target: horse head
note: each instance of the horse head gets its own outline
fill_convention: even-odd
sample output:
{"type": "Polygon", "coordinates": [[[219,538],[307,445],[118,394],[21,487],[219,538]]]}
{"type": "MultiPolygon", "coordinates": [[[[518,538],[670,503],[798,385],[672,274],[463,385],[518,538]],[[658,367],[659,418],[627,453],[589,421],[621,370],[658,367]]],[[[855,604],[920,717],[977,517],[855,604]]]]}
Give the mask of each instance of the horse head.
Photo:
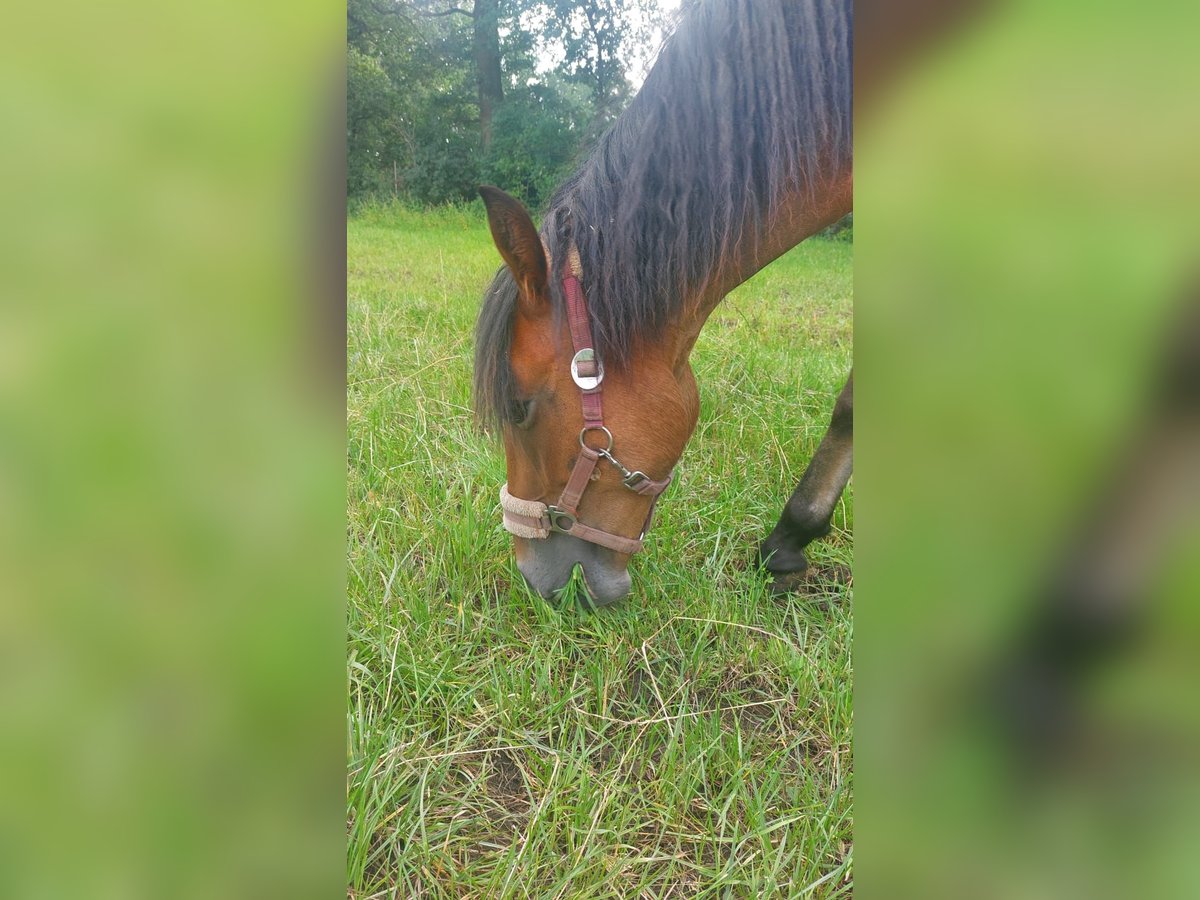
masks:
{"type": "Polygon", "coordinates": [[[668,328],[654,340],[643,340],[621,361],[600,359],[591,339],[589,304],[606,303],[607,297],[583,297],[582,263],[574,246],[551,250],[520,203],[496,188],[481,188],[493,238],[506,265],[489,290],[480,319],[476,357],[476,402],[499,428],[506,454],[507,480],[502,497],[506,528],[513,534],[517,565],[530,586],[547,599],[566,585],[578,564],[592,601],[601,606],[625,596],[630,591],[629,559],[640,546],[657,498],[665,488],[696,423],[699,403],[696,385],[686,361],[678,367],[678,335],[668,328]]]}

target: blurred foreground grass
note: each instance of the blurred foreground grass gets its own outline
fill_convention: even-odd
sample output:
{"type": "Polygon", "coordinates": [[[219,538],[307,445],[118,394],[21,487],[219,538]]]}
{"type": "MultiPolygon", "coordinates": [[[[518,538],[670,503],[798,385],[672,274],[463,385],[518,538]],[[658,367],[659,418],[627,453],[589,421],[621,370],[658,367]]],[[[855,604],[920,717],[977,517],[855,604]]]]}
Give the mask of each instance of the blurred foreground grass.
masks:
{"type": "Polygon", "coordinates": [[[859,890],[874,897],[1196,897],[1200,734],[1194,694],[1200,675],[1199,429],[1196,342],[1179,358],[1180,382],[1171,406],[1161,389],[1168,345],[1194,317],[1200,236],[1196,54],[1190,49],[1200,18],[1196,4],[1165,3],[1155,16],[1129,6],[997,1],[906,73],[856,129],[856,476],[860,491],[856,611],[859,890]],[[1070,674],[1023,697],[1043,753],[1030,753],[984,688],[999,660],[1020,653],[1053,602],[1071,608],[1073,625],[1041,640],[1042,663],[1070,674]],[[1169,472],[1161,448],[1132,469],[1118,465],[1154,419],[1181,444],[1190,430],[1191,460],[1169,472]],[[1116,535],[1075,569],[1074,594],[1053,583],[1086,528],[1116,535]]]}

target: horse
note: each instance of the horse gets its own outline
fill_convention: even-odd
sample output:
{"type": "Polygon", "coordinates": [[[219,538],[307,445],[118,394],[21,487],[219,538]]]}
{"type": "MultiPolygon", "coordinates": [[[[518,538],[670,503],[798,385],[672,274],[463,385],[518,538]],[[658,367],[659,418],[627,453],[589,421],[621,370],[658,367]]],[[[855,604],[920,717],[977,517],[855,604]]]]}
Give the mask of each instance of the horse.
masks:
{"type": "MultiPolygon", "coordinates": [[[[702,0],[688,9],[662,48],[641,89],[573,175],[551,196],[540,231],[521,203],[493,186],[480,187],[492,236],[504,263],[485,295],[477,323],[473,399],[480,424],[502,435],[508,476],[500,495],[504,526],[512,535],[518,569],[532,588],[549,600],[581,565],[586,592],[597,607],[614,602],[630,592],[629,558],[641,548],[658,497],[666,487],[697,422],[700,398],[688,357],[706,320],[728,292],[795,245],[844,217],[852,209],[851,0],[702,0]]],[[[852,472],[852,372],[834,406],[828,430],[757,556],[777,591],[792,587],[808,565],[803,548],[828,531],[834,508],[852,472]]]]}

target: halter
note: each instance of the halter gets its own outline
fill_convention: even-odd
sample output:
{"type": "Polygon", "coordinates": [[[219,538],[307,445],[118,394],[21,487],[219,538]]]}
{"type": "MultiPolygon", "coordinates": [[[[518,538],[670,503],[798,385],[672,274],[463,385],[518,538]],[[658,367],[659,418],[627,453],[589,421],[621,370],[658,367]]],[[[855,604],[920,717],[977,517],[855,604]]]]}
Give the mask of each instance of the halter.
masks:
{"type": "Polygon", "coordinates": [[[572,244],[562,271],[562,284],[567,303],[568,323],[575,352],[570,364],[571,377],[580,390],[584,424],[579,434],[580,453],[557,503],[553,505],[512,497],[506,484],[501,487],[500,497],[504,528],[518,537],[544,540],[552,532],[567,534],[621,553],[631,554],[643,549],[643,539],[651,524],[658,498],[671,482],[673,473],[658,482],[640,471],[626,469],[612,453],[614,438],[602,419],[602,385],[605,369],[594,348],[586,299],[580,282],[581,264],[577,250],[572,244]],[[578,520],[578,505],[601,457],[621,472],[623,486],[637,494],[654,498],[638,538],[628,538],[586,525],[578,520]],[[586,441],[590,431],[604,436],[606,446],[594,448],[586,441]]]}

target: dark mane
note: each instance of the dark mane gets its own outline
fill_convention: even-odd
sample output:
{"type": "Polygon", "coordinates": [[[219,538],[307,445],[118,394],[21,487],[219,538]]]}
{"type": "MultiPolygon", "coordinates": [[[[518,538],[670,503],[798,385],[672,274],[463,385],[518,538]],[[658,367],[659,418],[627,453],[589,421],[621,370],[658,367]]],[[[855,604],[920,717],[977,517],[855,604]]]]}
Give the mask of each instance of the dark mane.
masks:
{"type": "MultiPolygon", "coordinates": [[[[688,299],[700,294],[741,241],[756,239],[765,229],[746,233],[746,223],[769,223],[786,192],[805,189],[815,193],[826,179],[846,167],[851,155],[851,5],[849,0],[699,0],[688,5],[637,96],[604,136],[586,162],[552,197],[541,230],[557,273],[571,241],[579,248],[596,346],[607,367],[621,368],[640,337],[657,333],[680,315],[688,299]]],[[[498,422],[511,417],[514,402],[508,358],[516,287],[506,268],[497,275],[486,296],[477,327],[475,401],[480,420],[498,422]]],[[[564,307],[558,278],[550,279],[554,308],[564,307]]]]}

